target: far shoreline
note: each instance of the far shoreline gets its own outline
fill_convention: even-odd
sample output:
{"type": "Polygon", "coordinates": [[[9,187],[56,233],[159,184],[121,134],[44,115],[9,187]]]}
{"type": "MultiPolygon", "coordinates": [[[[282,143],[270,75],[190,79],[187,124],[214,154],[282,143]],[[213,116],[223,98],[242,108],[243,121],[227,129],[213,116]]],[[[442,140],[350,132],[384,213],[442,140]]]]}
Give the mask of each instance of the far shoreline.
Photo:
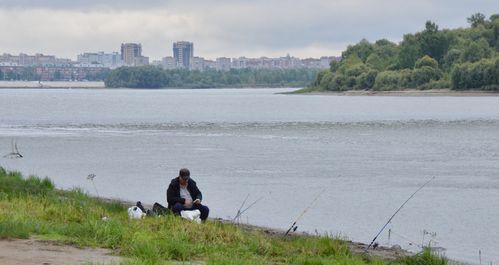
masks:
{"type": "Polygon", "coordinates": [[[476,97],[499,97],[499,92],[480,90],[463,90],[441,89],[420,90],[416,89],[409,89],[399,90],[385,91],[363,90],[334,91],[306,91],[306,89],[289,92],[284,92],[279,94],[294,95],[312,95],[335,96],[382,96],[405,97],[476,97]]]}

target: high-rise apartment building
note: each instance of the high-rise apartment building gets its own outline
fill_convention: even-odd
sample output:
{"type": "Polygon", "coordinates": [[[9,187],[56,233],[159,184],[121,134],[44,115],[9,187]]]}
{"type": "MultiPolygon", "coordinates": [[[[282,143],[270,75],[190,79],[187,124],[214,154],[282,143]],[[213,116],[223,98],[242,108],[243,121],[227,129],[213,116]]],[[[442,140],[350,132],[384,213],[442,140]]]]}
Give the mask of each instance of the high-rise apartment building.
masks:
{"type": "Polygon", "coordinates": [[[131,66],[136,65],[137,58],[142,57],[142,49],[141,44],[133,43],[124,43],[122,44],[121,45],[121,59],[125,65],[131,66]]]}
{"type": "Polygon", "coordinates": [[[178,41],[180,42],[175,42],[173,45],[173,53],[175,61],[177,65],[177,67],[182,68],[191,69],[193,64],[193,44],[192,42],[182,41],[178,41]]]}

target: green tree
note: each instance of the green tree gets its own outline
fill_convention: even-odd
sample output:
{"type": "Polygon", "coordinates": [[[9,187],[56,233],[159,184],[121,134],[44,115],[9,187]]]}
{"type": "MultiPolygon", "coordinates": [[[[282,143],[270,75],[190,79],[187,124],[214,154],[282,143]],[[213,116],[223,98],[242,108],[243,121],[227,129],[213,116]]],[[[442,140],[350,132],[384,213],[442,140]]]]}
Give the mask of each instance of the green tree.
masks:
{"type": "Polygon", "coordinates": [[[122,67],[114,70],[109,73],[105,81],[107,87],[153,88],[172,87],[199,88],[222,87],[250,87],[261,86],[272,87],[291,86],[295,87],[308,85],[317,77],[316,84],[321,85],[324,74],[317,69],[293,69],[285,70],[276,69],[272,70],[262,69],[232,69],[229,71],[218,71],[214,70],[198,71],[191,71],[183,69],[166,70],[153,66],[144,66],[142,67],[122,67]]]}
{"type": "Polygon", "coordinates": [[[461,60],[467,62],[475,62],[485,58],[489,58],[490,57],[492,52],[486,40],[484,39],[480,39],[479,41],[469,42],[465,49],[464,50],[461,56],[461,60]]]}
{"type": "Polygon", "coordinates": [[[348,46],[346,50],[342,54],[342,59],[344,59],[353,56],[351,55],[355,55],[363,62],[365,62],[368,56],[372,53],[374,49],[372,44],[367,41],[366,39],[362,39],[360,42],[352,46],[352,45],[348,46]]]}
{"type": "Polygon", "coordinates": [[[469,19],[471,26],[466,28],[440,30],[436,24],[430,21],[426,22],[424,30],[411,34],[406,34],[400,43],[396,44],[384,39],[371,43],[365,40],[350,46],[342,53],[342,60],[331,64],[330,75],[326,73],[320,75],[328,77],[320,79],[320,87],[327,87],[332,90],[365,89],[371,88],[377,90],[412,88],[424,89],[435,88],[446,88],[451,86],[456,89],[468,89],[472,88],[487,89],[495,89],[499,75],[497,69],[499,65],[496,61],[499,56],[499,14],[490,15],[490,20],[486,20],[484,14],[475,14],[469,19]]]}
{"type": "Polygon", "coordinates": [[[398,63],[400,68],[408,68],[412,69],[417,59],[424,55],[423,54],[421,47],[417,39],[414,35],[410,34],[405,34],[403,40],[400,45],[400,51],[398,55],[398,63]]]}
{"type": "Polygon", "coordinates": [[[455,64],[459,63],[462,55],[462,51],[459,49],[454,48],[450,49],[444,57],[443,62],[443,67],[448,70],[449,69],[455,64]]]}
{"type": "Polygon", "coordinates": [[[341,62],[334,60],[330,62],[330,71],[332,72],[336,72],[338,69],[340,65],[340,63],[341,62]]]}
{"type": "Polygon", "coordinates": [[[428,20],[425,25],[425,30],[421,33],[419,37],[419,41],[421,46],[421,50],[424,54],[436,59],[437,61],[441,61],[441,60],[447,51],[450,43],[450,41],[444,33],[438,30],[438,26],[434,23],[428,20]]]}
{"type": "Polygon", "coordinates": [[[480,13],[476,13],[467,18],[468,23],[472,26],[470,27],[476,27],[480,25],[484,25],[486,21],[485,16],[484,14],[480,13]]]}
{"type": "Polygon", "coordinates": [[[378,54],[374,53],[373,53],[367,58],[366,63],[366,64],[375,69],[378,71],[380,71],[384,70],[385,66],[385,61],[381,59],[381,58],[378,54]]]}

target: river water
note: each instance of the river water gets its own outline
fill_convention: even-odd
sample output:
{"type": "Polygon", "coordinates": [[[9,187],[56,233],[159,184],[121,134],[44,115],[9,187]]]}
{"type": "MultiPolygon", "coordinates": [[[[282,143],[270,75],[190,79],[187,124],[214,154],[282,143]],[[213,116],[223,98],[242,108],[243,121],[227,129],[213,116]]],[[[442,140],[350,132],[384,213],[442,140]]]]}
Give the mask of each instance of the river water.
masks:
{"type": "Polygon", "coordinates": [[[445,248],[447,257],[478,263],[478,250],[482,251],[482,262],[499,262],[499,97],[393,97],[309,95],[288,95],[276,94],[290,89],[133,90],[100,90],[78,89],[58,90],[0,89],[0,151],[8,154],[13,138],[17,142],[24,159],[0,158],[0,165],[26,173],[51,177],[59,188],[80,187],[92,194],[136,201],[165,203],[165,190],[171,178],[175,177],[180,167],[188,167],[204,194],[204,202],[211,208],[211,217],[232,218],[248,193],[248,203],[263,196],[262,200],[244,214],[242,222],[284,229],[321,193],[317,202],[300,221],[298,230],[339,235],[355,241],[369,242],[388,218],[407,197],[433,175],[437,178],[410,201],[389,226],[392,232],[388,238],[388,229],[380,236],[379,243],[386,245],[396,244],[415,252],[421,243],[445,248]],[[90,172],[95,174],[96,191],[86,177],[90,172]]]}

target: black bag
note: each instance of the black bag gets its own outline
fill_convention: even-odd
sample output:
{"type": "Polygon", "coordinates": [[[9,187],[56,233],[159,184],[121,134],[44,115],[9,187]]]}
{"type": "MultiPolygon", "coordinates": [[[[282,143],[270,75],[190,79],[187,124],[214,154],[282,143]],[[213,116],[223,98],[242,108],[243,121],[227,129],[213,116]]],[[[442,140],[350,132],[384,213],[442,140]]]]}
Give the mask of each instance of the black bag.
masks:
{"type": "Polygon", "coordinates": [[[152,212],[157,215],[166,215],[171,213],[170,209],[167,208],[160,204],[156,202],[153,206],[152,212]]]}
{"type": "Polygon", "coordinates": [[[136,204],[136,208],[137,206],[144,214],[145,212],[147,216],[149,216],[166,215],[171,213],[170,209],[167,208],[156,202],[157,203],[154,203],[152,210],[148,209],[145,209],[140,201],[139,200],[136,204]]]}

